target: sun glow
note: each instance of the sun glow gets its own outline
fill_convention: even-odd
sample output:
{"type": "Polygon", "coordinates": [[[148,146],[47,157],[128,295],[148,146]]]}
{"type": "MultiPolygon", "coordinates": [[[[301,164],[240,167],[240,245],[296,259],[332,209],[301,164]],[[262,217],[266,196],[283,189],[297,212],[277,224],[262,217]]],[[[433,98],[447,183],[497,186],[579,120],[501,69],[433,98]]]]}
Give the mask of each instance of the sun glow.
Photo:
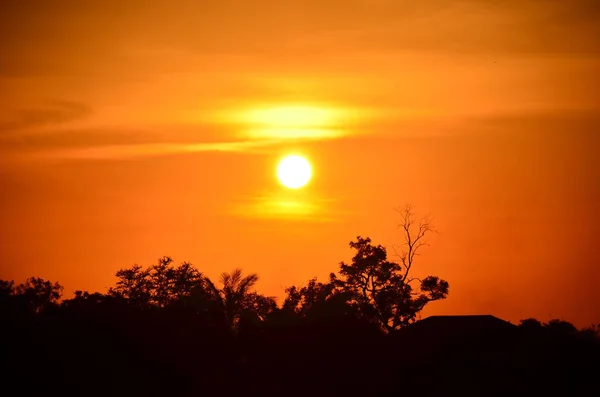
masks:
{"type": "Polygon", "coordinates": [[[312,140],[333,139],[360,132],[360,125],[370,118],[374,117],[374,111],[362,108],[349,108],[340,104],[328,103],[289,103],[285,104],[265,103],[251,103],[216,111],[207,116],[203,116],[203,120],[216,123],[236,126],[237,134],[241,139],[266,140],[280,141],[285,140],[312,140]]]}
{"type": "Polygon", "coordinates": [[[312,168],[309,162],[304,157],[296,155],[291,155],[282,159],[279,163],[277,169],[277,176],[280,182],[285,186],[292,189],[296,189],[305,186],[310,180],[312,176],[312,168]]]}
{"type": "Polygon", "coordinates": [[[325,105],[320,106],[316,105],[288,104],[289,105],[259,106],[245,110],[239,113],[232,118],[243,125],[243,135],[249,136],[256,139],[325,139],[338,137],[343,131],[342,124],[344,112],[340,109],[325,105]]]}
{"type": "Polygon", "coordinates": [[[317,139],[334,138],[340,136],[341,134],[340,130],[317,128],[256,128],[258,129],[249,130],[247,134],[253,138],[264,139],[317,139]]]}
{"type": "Polygon", "coordinates": [[[259,125],[263,127],[282,128],[316,128],[330,126],[336,123],[337,114],[332,110],[324,108],[311,106],[280,106],[276,107],[266,108],[252,110],[246,113],[244,118],[250,123],[259,125]]]}

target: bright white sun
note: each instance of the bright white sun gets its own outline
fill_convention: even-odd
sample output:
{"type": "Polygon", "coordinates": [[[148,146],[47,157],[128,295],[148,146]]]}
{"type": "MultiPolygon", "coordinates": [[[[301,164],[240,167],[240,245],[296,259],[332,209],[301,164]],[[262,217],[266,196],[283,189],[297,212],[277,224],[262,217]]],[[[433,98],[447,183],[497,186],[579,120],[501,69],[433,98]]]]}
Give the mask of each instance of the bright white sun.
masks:
{"type": "Polygon", "coordinates": [[[296,189],[305,186],[311,178],[312,174],[312,168],[309,162],[304,157],[296,155],[291,155],[282,159],[278,165],[277,170],[277,176],[280,182],[285,186],[292,189],[296,189]]]}

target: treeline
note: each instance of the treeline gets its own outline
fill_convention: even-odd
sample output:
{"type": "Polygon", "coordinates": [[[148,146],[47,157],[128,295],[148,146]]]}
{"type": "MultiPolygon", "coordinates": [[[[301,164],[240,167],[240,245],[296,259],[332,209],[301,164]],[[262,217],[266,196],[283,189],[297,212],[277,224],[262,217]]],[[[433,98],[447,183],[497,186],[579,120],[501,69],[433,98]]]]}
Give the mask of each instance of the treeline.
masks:
{"type": "MultiPolygon", "coordinates": [[[[105,294],[77,291],[74,298],[61,302],[64,308],[74,308],[105,303],[125,305],[142,310],[152,310],[163,308],[194,312],[196,316],[209,319],[213,322],[237,330],[245,324],[258,324],[269,316],[308,319],[320,316],[314,313],[326,312],[325,318],[335,317],[387,332],[397,330],[415,321],[418,315],[429,302],[447,298],[449,291],[448,282],[436,276],[429,276],[422,279],[411,276],[416,256],[426,242],[425,237],[432,229],[428,217],[416,222],[410,205],[401,211],[404,244],[397,262],[390,261],[384,246],[372,244],[371,239],[360,237],[349,243],[355,254],[350,263],[341,263],[337,274],[333,272],[325,283],[313,279],[304,287],[287,287],[285,301],[279,308],[274,298],[261,295],[254,290],[258,277],[255,273],[243,276],[241,269],[222,274],[219,286],[188,262],[175,266],[171,257],[160,258],[158,263],[145,269],[138,265],[118,271],[116,285],[105,294]]],[[[59,302],[63,287],[37,278],[33,278],[15,288],[12,282],[3,281],[1,286],[5,299],[18,301],[19,313],[31,312],[36,313],[59,302]]]]}
{"type": "MultiPolygon", "coordinates": [[[[33,277],[18,285],[12,281],[0,280],[0,310],[3,320],[11,321],[24,320],[64,313],[78,314],[95,313],[100,309],[147,313],[178,313],[193,316],[197,322],[213,328],[230,331],[235,334],[269,323],[298,325],[304,323],[331,326],[336,322],[344,327],[353,326],[378,334],[388,333],[411,324],[427,303],[447,297],[448,283],[432,275],[421,281],[421,293],[414,293],[411,286],[402,284],[403,275],[397,281],[397,265],[386,261],[385,247],[373,247],[369,239],[359,238],[350,245],[356,248],[357,254],[350,265],[342,263],[340,272],[344,277],[331,273],[328,282],[319,282],[315,277],[302,287],[293,286],[286,289],[286,297],[280,306],[275,298],[262,295],[254,289],[259,277],[254,273],[245,276],[240,268],[221,275],[219,286],[188,262],[175,265],[171,257],[160,258],[157,263],[146,268],[136,265],[116,272],[116,284],[105,293],[76,290],[73,298],[62,300],[63,287],[59,283],[33,277]]],[[[571,334],[590,339],[600,338],[600,328],[594,324],[579,330],[569,321],[554,319],[545,323],[533,318],[520,320],[519,326],[526,332],[553,335],[571,334]]]]}
{"type": "MultiPolygon", "coordinates": [[[[7,383],[29,395],[45,394],[117,396],[158,395],[182,395],[237,396],[243,394],[317,396],[344,395],[399,395],[412,392],[427,396],[461,391],[463,395],[517,395],[562,390],[569,395],[583,395],[596,388],[600,340],[597,326],[579,330],[566,321],[554,320],[545,324],[533,319],[522,320],[517,334],[482,333],[467,340],[403,334],[406,325],[390,332],[390,324],[410,324],[416,313],[426,302],[441,297],[434,292],[448,287],[441,280],[433,279],[437,289],[427,288],[386,312],[367,299],[372,288],[360,288],[345,276],[333,275],[326,283],[311,279],[305,286],[288,288],[284,301],[278,306],[273,298],[258,294],[253,288],[257,280],[256,274],[243,275],[239,270],[223,274],[218,286],[189,263],[175,265],[167,256],[148,268],[136,266],[118,271],[115,286],[106,293],[76,292],[75,297],[60,301],[62,286],[34,277],[19,285],[0,281],[0,304],[4,366],[7,383]],[[457,381],[466,375],[466,385],[457,381]],[[483,391],[492,387],[498,394],[483,391]]],[[[381,249],[364,242],[350,267],[370,258],[364,250],[381,254],[381,249]]]]}
{"type": "MultiPolygon", "coordinates": [[[[256,332],[264,325],[318,325],[329,329],[338,328],[359,330],[375,335],[389,333],[410,325],[428,302],[446,298],[449,283],[432,275],[420,281],[420,291],[415,293],[407,281],[408,273],[400,274],[401,266],[388,261],[385,247],[372,245],[370,239],[358,237],[351,245],[357,251],[350,265],[342,262],[339,274],[331,273],[327,282],[319,282],[315,277],[302,287],[293,286],[286,289],[285,299],[279,306],[275,298],[262,295],[254,289],[259,277],[254,273],[245,276],[240,268],[222,274],[218,285],[187,261],[176,266],[170,257],[159,258],[158,263],[145,268],[137,265],[116,272],[116,284],[105,293],[76,290],[73,298],[62,300],[63,287],[58,283],[33,277],[18,285],[12,281],[0,280],[0,312],[4,321],[10,322],[31,320],[64,314],[83,316],[87,315],[135,313],[157,316],[161,314],[191,316],[197,325],[233,335],[256,332]]],[[[541,335],[572,335],[591,340],[600,338],[600,328],[596,324],[578,330],[571,322],[555,319],[545,323],[533,318],[521,320],[519,325],[523,332],[541,335]]]]}
{"type": "Polygon", "coordinates": [[[600,340],[597,326],[579,330],[566,321],[556,320],[544,323],[529,318],[517,326],[500,327],[499,332],[459,322],[416,328],[418,315],[428,303],[448,297],[449,283],[435,275],[419,279],[411,276],[415,258],[431,228],[427,219],[415,222],[408,207],[403,213],[404,247],[397,262],[389,261],[386,249],[361,236],[349,244],[356,254],[325,281],[309,280],[306,285],[288,287],[282,302],[256,292],[257,275],[235,270],[224,274],[215,282],[190,263],[175,264],[170,257],[160,258],[157,263],[145,268],[137,265],[117,271],[115,285],[105,292],[77,291],[71,299],[61,299],[63,286],[36,277],[18,285],[11,281],[0,281],[1,356],[5,390],[20,390],[23,395],[92,395],[105,396],[170,395],[237,396],[241,395],[332,396],[354,396],[458,393],[465,395],[515,395],[563,391],[569,395],[583,395],[599,388],[596,374],[600,368],[600,340]]]}
{"type": "MultiPolygon", "coordinates": [[[[7,347],[12,379],[28,384],[37,392],[52,392],[54,386],[87,394],[86,384],[98,382],[97,373],[101,372],[107,381],[99,386],[103,393],[113,395],[110,385],[132,394],[162,392],[176,395],[201,390],[211,395],[234,395],[260,386],[264,381],[272,386],[292,384],[298,381],[298,370],[308,364],[314,371],[327,361],[334,362],[341,359],[356,360],[356,353],[345,346],[350,344],[374,342],[381,336],[414,322],[418,314],[429,302],[445,298],[449,287],[447,282],[433,275],[418,281],[409,277],[419,239],[411,240],[400,263],[390,262],[384,247],[372,244],[369,238],[358,237],[351,245],[356,252],[350,263],[341,263],[338,273],[331,273],[329,279],[323,282],[313,279],[303,286],[286,288],[286,298],[281,303],[256,291],[257,274],[245,274],[239,269],[223,274],[218,282],[214,282],[190,263],[175,264],[170,257],[160,258],[157,263],[146,268],[137,265],[117,271],[115,284],[105,293],[76,290],[74,298],[61,300],[63,286],[37,277],[18,285],[11,281],[0,281],[0,308],[2,321],[8,324],[4,340],[11,341],[7,347]],[[271,373],[269,380],[256,381],[255,370],[271,373]],[[34,369],[42,359],[49,361],[34,369]]],[[[348,375],[340,366],[319,371],[305,382],[312,383],[323,377],[348,375]]]]}
{"type": "Polygon", "coordinates": [[[448,282],[435,276],[429,276],[423,279],[409,279],[415,249],[411,246],[412,256],[407,256],[402,264],[388,261],[385,247],[372,245],[370,238],[359,237],[349,245],[357,251],[350,264],[342,262],[338,273],[331,273],[326,283],[311,279],[304,287],[287,287],[285,300],[278,306],[276,299],[256,292],[257,274],[244,275],[240,268],[223,274],[217,284],[187,261],[176,266],[170,257],[159,258],[158,263],[145,268],[137,265],[116,272],[116,284],[105,293],[78,290],[72,299],[61,300],[63,286],[38,278],[30,278],[23,284],[15,285],[13,281],[0,281],[3,314],[17,317],[58,311],[85,312],[103,307],[120,308],[142,312],[155,312],[166,311],[193,314],[198,322],[239,333],[246,328],[256,327],[267,320],[286,322],[339,321],[375,331],[388,333],[406,326],[415,321],[419,312],[430,302],[446,298],[449,288],[448,282]]]}

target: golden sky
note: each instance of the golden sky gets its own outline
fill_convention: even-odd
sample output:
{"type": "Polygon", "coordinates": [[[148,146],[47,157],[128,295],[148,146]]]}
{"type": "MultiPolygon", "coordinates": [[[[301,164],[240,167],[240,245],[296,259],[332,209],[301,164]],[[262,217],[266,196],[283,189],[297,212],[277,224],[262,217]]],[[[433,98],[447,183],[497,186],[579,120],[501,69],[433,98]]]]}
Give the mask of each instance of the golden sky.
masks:
{"type": "Polygon", "coordinates": [[[360,234],[386,246],[401,243],[394,208],[412,202],[418,215],[433,214],[438,231],[418,261],[419,271],[438,275],[450,281],[450,298],[430,305],[425,314],[492,314],[513,321],[532,316],[543,320],[559,317],[583,326],[600,320],[600,226],[600,81],[600,7],[595,0],[418,1],[384,0],[126,1],[8,1],[0,5],[0,179],[1,186],[0,278],[21,280],[33,275],[60,281],[70,294],[74,289],[104,290],[113,283],[115,270],[137,264],[149,265],[162,255],[190,261],[213,278],[235,267],[260,273],[260,291],[282,297],[283,288],[337,270],[339,261],[350,259],[349,241],[360,234]],[[289,153],[301,153],[313,163],[313,179],[304,189],[287,190],[274,178],[278,159],[289,153]]]}

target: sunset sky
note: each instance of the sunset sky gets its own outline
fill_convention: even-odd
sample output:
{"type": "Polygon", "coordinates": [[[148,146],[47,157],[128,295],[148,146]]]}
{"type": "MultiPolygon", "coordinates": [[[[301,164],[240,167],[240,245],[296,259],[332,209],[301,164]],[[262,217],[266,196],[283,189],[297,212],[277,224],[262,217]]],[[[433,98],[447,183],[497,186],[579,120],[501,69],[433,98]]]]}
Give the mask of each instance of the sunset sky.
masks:
{"type": "Polygon", "coordinates": [[[118,268],[151,264],[163,255],[191,262],[211,278],[237,267],[260,274],[259,291],[282,298],[285,286],[305,284],[312,276],[322,278],[352,256],[348,243],[359,234],[387,246],[402,243],[395,208],[411,202],[418,216],[433,215],[437,231],[416,263],[418,273],[439,275],[450,282],[449,299],[429,305],[424,314],[491,314],[515,322],[523,318],[563,318],[580,326],[600,322],[600,7],[595,0],[415,1],[387,0],[237,0],[169,1],[147,0],[29,1],[7,0],[0,4],[0,254],[0,278],[20,282],[33,275],[61,282],[68,296],[77,288],[105,292],[118,268]],[[276,178],[277,163],[286,154],[302,154],[313,164],[313,178],[305,188],[285,189],[276,178]]]}

